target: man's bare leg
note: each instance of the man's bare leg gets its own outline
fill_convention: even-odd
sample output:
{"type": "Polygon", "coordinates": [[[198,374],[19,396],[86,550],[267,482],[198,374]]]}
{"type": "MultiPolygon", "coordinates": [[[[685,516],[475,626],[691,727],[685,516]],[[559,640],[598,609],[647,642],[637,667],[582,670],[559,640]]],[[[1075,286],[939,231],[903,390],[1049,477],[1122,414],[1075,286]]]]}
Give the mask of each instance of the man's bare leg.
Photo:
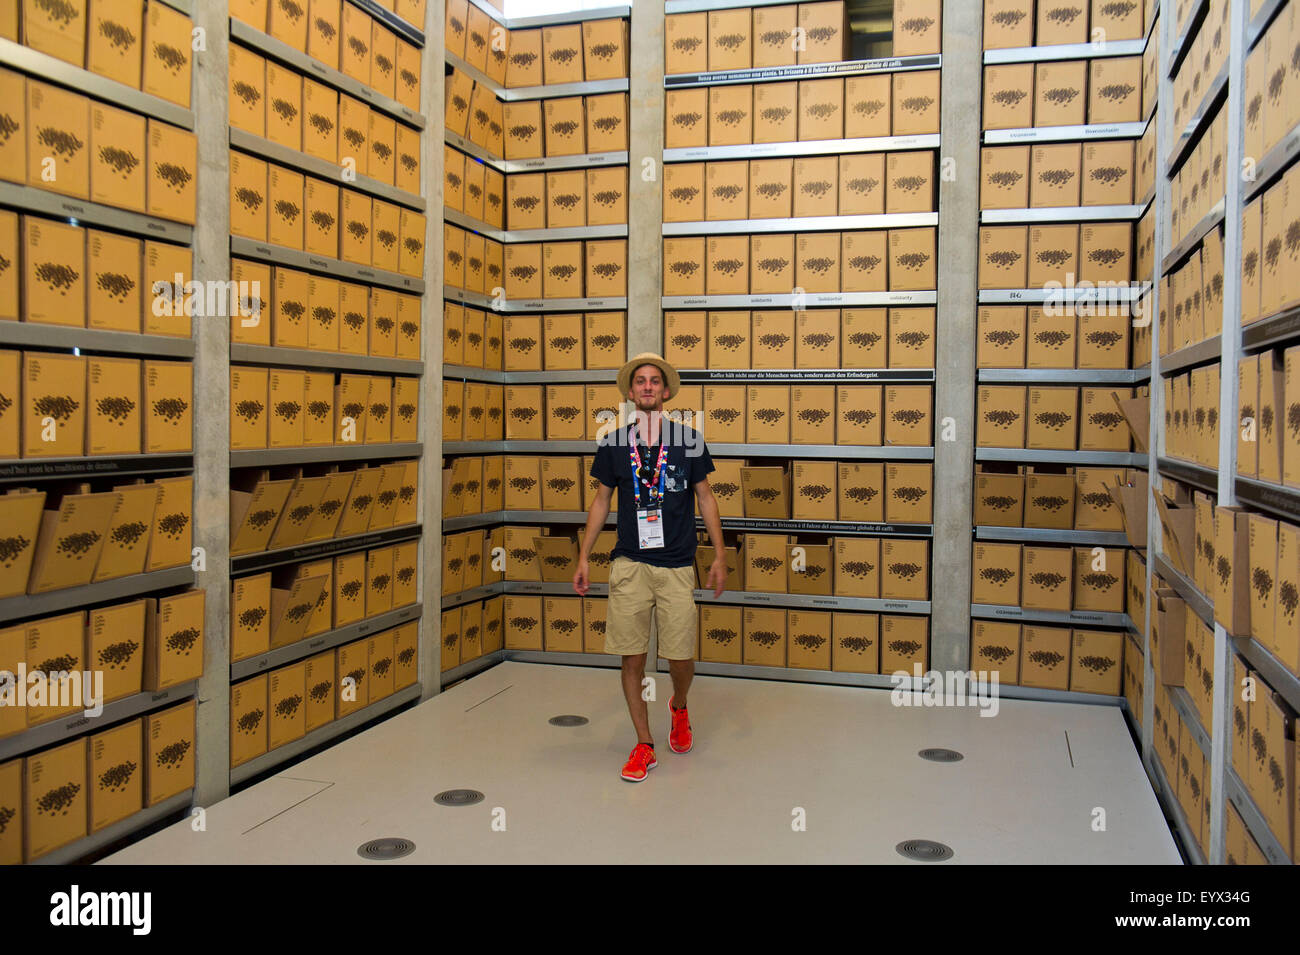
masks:
{"type": "Polygon", "coordinates": [[[630,715],[638,736],[638,743],[654,743],[649,727],[647,702],[642,698],[643,683],[647,653],[622,656],[622,667],[621,671],[623,688],[630,715]]]}
{"type": "Polygon", "coordinates": [[[673,704],[679,709],[687,707],[687,693],[693,681],[694,669],[694,660],[687,659],[685,660],[669,660],[670,671],[673,687],[673,704]]]}

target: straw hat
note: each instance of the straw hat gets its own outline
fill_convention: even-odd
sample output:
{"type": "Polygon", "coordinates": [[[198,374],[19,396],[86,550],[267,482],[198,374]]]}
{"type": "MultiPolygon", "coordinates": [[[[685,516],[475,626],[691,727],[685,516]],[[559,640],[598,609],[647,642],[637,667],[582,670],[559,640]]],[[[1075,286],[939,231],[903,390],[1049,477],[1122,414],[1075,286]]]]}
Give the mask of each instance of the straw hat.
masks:
{"type": "Polygon", "coordinates": [[[674,397],[678,392],[680,385],[680,379],[676,370],[662,357],[653,353],[643,353],[634,357],[622,366],[617,377],[617,385],[621,396],[625,396],[630,389],[632,376],[635,370],[642,365],[651,364],[656,366],[662,371],[666,386],[674,397]]]}

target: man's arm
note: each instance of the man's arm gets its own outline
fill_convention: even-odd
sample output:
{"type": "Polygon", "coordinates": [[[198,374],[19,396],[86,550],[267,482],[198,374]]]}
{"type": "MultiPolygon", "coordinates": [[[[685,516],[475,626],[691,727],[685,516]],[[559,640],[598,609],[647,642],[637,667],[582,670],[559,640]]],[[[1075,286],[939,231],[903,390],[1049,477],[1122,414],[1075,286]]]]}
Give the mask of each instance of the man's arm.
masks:
{"type": "Polygon", "coordinates": [[[715,597],[719,597],[725,588],[727,573],[721,524],[717,504],[707,478],[694,484],[694,489],[699,506],[700,514],[703,519],[715,552],[714,558],[709,571],[706,586],[713,588],[715,597]]]}
{"type": "Polygon", "coordinates": [[[588,515],[587,521],[573,582],[574,591],[581,596],[586,596],[589,588],[588,569],[588,560],[598,535],[602,529],[609,514],[613,488],[600,482],[588,515]]]}

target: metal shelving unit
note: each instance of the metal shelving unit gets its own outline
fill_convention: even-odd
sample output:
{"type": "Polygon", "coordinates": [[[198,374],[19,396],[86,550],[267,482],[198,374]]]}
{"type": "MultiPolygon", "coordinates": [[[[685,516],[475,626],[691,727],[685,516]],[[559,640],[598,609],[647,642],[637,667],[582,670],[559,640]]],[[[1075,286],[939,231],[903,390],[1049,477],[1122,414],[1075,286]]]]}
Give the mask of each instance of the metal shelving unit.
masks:
{"type": "Polygon", "coordinates": [[[1300,523],[1300,489],[1289,488],[1244,477],[1236,477],[1235,482],[1235,490],[1239,503],[1247,505],[1296,523],[1300,523]]]}
{"type": "Polygon", "coordinates": [[[629,162],[627,151],[530,158],[526,159],[503,159],[465,137],[450,130],[444,130],[444,142],[504,174],[527,172],[625,165],[629,162]]]}
{"type": "Polygon", "coordinates": [[[8,39],[0,38],[0,65],[31,76],[45,83],[52,83],[111,104],[116,107],[170,123],[190,130],[194,129],[194,115],[192,111],[171,102],[118,82],[8,39]]]}
{"type": "Polygon", "coordinates": [[[36,726],[0,740],[0,762],[56,745],[71,738],[98,731],[102,727],[121,722],[187,700],[195,695],[198,682],[192,681],[158,691],[145,691],[117,700],[104,703],[102,715],[92,717],[78,711],[36,726]]]}
{"type": "Polygon", "coordinates": [[[347,445],[340,444],[306,447],[251,450],[231,450],[230,455],[230,468],[267,467],[295,464],[322,463],[337,461],[370,461],[397,458],[420,457],[424,446],[418,442],[403,443],[371,444],[358,443],[347,445]]]}
{"type": "MultiPolygon", "coordinates": [[[[453,594],[442,595],[440,599],[440,609],[446,610],[469,603],[506,593],[505,581],[497,581],[490,584],[483,585],[453,594]]],[[[597,586],[593,584],[593,588],[597,586]]]]}
{"type": "Polygon", "coordinates": [[[358,99],[370,107],[385,113],[421,131],[425,126],[425,118],[397,101],[384,96],[362,83],[273,37],[238,20],[230,19],[230,38],[253,49],[262,55],[278,61],[302,74],[358,99]]]}
{"type": "Polygon", "coordinates": [[[1260,9],[1249,23],[1245,40],[1245,49],[1248,51],[1252,50],[1263,36],[1267,28],[1280,10],[1286,5],[1287,0],[1263,0],[1260,9]]]}
{"type": "Polygon", "coordinates": [[[793,308],[797,303],[803,307],[831,306],[838,307],[861,306],[882,306],[933,305],[937,303],[937,292],[933,290],[916,291],[846,292],[807,293],[801,296],[790,294],[661,296],[662,309],[793,308]]]}
{"type": "Polygon", "coordinates": [[[1141,55],[1145,51],[1149,36],[1137,39],[1099,42],[1063,44],[984,50],[983,61],[985,65],[1100,58],[1105,57],[1141,55]]]}
{"type": "MultiPolygon", "coordinates": [[[[929,524],[887,523],[871,523],[831,520],[775,519],[731,517],[720,517],[723,531],[727,530],[760,533],[765,532],[796,534],[828,534],[836,536],[894,536],[928,538],[933,537],[933,526],[929,524]]],[[[696,528],[705,528],[703,518],[696,518],[696,528]]]]}
{"type": "MultiPolygon", "coordinates": [[[[65,865],[74,864],[100,850],[172,816],[189,810],[196,790],[190,788],[155,805],[144,809],[97,832],[57,849],[32,861],[32,865],[65,865]]],[[[175,5],[174,0],[163,0],[170,5],[175,5]]]]}
{"type": "Polygon", "coordinates": [[[1208,626],[1214,627],[1213,603],[1211,598],[1201,593],[1194,583],[1173,567],[1162,553],[1155,553],[1152,569],[1173,588],[1197,617],[1208,626]]]}
{"type": "Polygon", "coordinates": [[[16,321],[0,321],[0,344],[23,348],[48,348],[62,350],[78,349],[82,352],[146,356],[166,358],[194,358],[195,344],[193,338],[164,336],[16,321]]]}
{"type": "Polygon", "coordinates": [[[1273,690],[1282,695],[1290,707],[1300,711],[1300,677],[1275,657],[1273,653],[1251,637],[1237,637],[1232,637],[1233,649],[1242,656],[1273,690]]]}
{"type": "Polygon", "coordinates": [[[1249,833],[1265,856],[1270,865],[1291,865],[1290,852],[1278,839],[1250,795],[1248,789],[1233,768],[1229,766],[1226,771],[1225,788],[1226,795],[1237,809],[1249,833]]]}
{"type": "Polygon", "coordinates": [[[1137,287],[1128,284],[1115,286],[1097,286],[1090,283],[1080,283],[1076,286],[1061,288],[1012,289],[983,289],[978,292],[979,304],[1036,304],[1053,302],[1061,305],[1090,303],[1104,305],[1116,305],[1135,302],[1150,290],[1150,283],[1142,283],[1137,287]]]}
{"type": "Polygon", "coordinates": [[[1163,475],[1198,488],[1212,494],[1218,494],[1218,471],[1204,466],[1163,457],[1159,457],[1158,462],[1158,470],[1163,475]]]}
{"type": "Polygon", "coordinates": [[[1300,336],[1300,308],[1291,308],[1246,326],[1242,332],[1242,350],[1249,353],[1257,351],[1290,341],[1300,336]]]}
{"type": "Polygon", "coordinates": [[[1051,369],[1046,368],[1008,369],[981,368],[977,370],[977,382],[992,384],[996,383],[1093,384],[1133,385],[1150,380],[1150,366],[1139,369],[1051,369]]]}
{"type": "Polygon", "coordinates": [[[1208,87],[1194,115],[1175,143],[1165,167],[1166,175],[1172,177],[1187,157],[1193,144],[1199,140],[1222,101],[1227,89],[1229,65],[1225,63],[1218,74],[1208,87]]]}
{"type": "Polygon", "coordinates": [[[1161,58],[1167,60],[1168,67],[1165,73],[1170,78],[1174,77],[1190,48],[1190,43],[1196,34],[1209,9],[1209,0],[1196,0],[1196,4],[1186,21],[1185,28],[1174,40],[1167,55],[1161,58]]]}
{"type": "Polygon", "coordinates": [[[696,602],[704,604],[733,604],[797,609],[870,612],[881,613],[930,614],[931,605],[930,600],[910,600],[891,598],[869,598],[838,596],[808,595],[746,591],[725,591],[715,599],[712,590],[696,589],[694,593],[696,602]]]}
{"type": "Polygon", "coordinates": [[[193,454],[142,454],[136,455],[66,458],[40,458],[0,461],[0,484],[55,480],[88,480],[99,477],[115,478],[138,475],[160,475],[193,470],[193,454]]]}
{"type": "Polygon", "coordinates": [[[841,368],[837,369],[710,369],[678,370],[682,383],[740,382],[749,383],[792,383],[849,382],[853,383],[876,382],[896,384],[933,384],[935,380],[934,368],[902,368],[868,369],[841,368]]]}
{"type": "Polygon", "coordinates": [[[892,152],[940,148],[939,134],[921,135],[761,143],[704,147],[682,147],[663,150],[663,162],[673,162],[793,157],[813,155],[892,152]]]}
{"type": "Polygon", "coordinates": [[[250,363],[262,366],[283,366],[299,368],[316,368],[350,372],[355,371],[376,374],[395,374],[418,377],[424,374],[424,363],[418,360],[359,355],[337,352],[327,352],[278,346],[266,346],[231,343],[230,348],[230,359],[232,363],[250,363]]]}
{"type": "Polygon", "coordinates": [[[1174,789],[1165,775],[1164,770],[1155,755],[1151,754],[1149,765],[1151,774],[1155,776],[1158,785],[1157,794],[1167,818],[1172,820],[1183,847],[1185,853],[1194,865],[1205,865],[1207,860],[1197,841],[1197,833],[1190,828],[1181,806],[1177,800],[1174,789]]]}
{"type": "Polygon", "coordinates": [[[1200,716],[1190,696],[1184,687],[1170,686],[1166,688],[1169,696],[1182,721],[1187,727],[1189,732],[1197,746],[1208,760],[1211,750],[1211,741],[1210,736],[1201,722],[1200,716]]]}
{"type": "Polygon", "coordinates": [[[294,662],[343,645],[373,633],[378,633],[412,620],[420,619],[422,615],[422,604],[415,603],[301,640],[256,656],[233,662],[230,667],[231,682],[241,680],[294,662]]]}
{"type": "Polygon", "coordinates": [[[444,299],[500,313],[537,312],[568,312],[610,310],[627,310],[627,297],[551,299],[503,299],[499,301],[487,295],[444,286],[444,299]]]}
{"type": "Polygon", "coordinates": [[[942,64],[942,57],[939,53],[913,56],[774,67],[766,67],[688,74],[668,75],[664,77],[664,88],[669,90],[694,87],[762,83],[791,80],[804,80],[940,69],[942,64]]]}
{"type": "Polygon", "coordinates": [[[1138,220],[1145,213],[1148,203],[1123,205],[997,209],[982,209],[980,215],[981,224],[1049,223],[1113,220],[1138,220]]]}
{"type": "Polygon", "coordinates": [[[346,0],[399,34],[408,41],[422,47],[425,43],[425,33],[420,29],[373,0],[346,0]]]}
{"type": "Polygon", "coordinates": [[[442,214],[445,221],[502,243],[580,240],[627,237],[628,233],[627,223],[619,224],[558,228],[548,228],[510,231],[500,229],[466,215],[458,210],[446,208],[442,214]]]}
{"type": "Polygon", "coordinates": [[[1255,166],[1253,179],[1243,184],[1243,202],[1249,202],[1275,180],[1280,172],[1292,163],[1300,152],[1300,125],[1284,136],[1280,142],[1265,154],[1255,166]]]}
{"type": "MultiPolygon", "coordinates": [[[[332,163],[235,128],[230,127],[230,146],[311,176],[316,176],[332,183],[339,180],[343,169],[336,163],[332,163]]],[[[423,212],[426,208],[425,200],[420,196],[367,176],[358,174],[346,183],[348,188],[358,191],[423,212]]]]}
{"type": "Polygon", "coordinates": [[[307,734],[301,738],[269,751],[265,754],[231,769],[230,774],[230,785],[234,786],[286,763],[303,753],[419,699],[422,689],[418,683],[402,689],[383,699],[369,704],[355,712],[331,722],[307,734]]]}
{"type": "Polygon", "coordinates": [[[503,652],[505,661],[566,666],[579,666],[617,669],[621,667],[621,656],[601,653],[590,653],[583,651],[565,651],[531,650],[512,648],[505,648],[503,652]]]}
{"type": "Polygon", "coordinates": [[[111,580],[37,594],[16,596],[0,599],[0,624],[62,611],[72,607],[79,607],[119,600],[165,589],[195,586],[196,575],[188,563],[179,567],[122,577],[111,580]]]}
{"type": "Polygon", "coordinates": [[[687,222],[663,222],[662,235],[670,236],[805,232],[924,227],[936,227],[938,223],[938,212],[919,212],[876,215],[826,216],[814,217],[726,220],[687,222]]]}
{"type": "Polygon", "coordinates": [[[981,525],[975,527],[975,539],[979,540],[1065,544],[1077,546],[1095,546],[1125,548],[1130,546],[1126,533],[1102,531],[981,525]]]}
{"type": "Polygon", "coordinates": [[[1221,342],[1218,338],[1210,338],[1196,344],[1185,346],[1170,354],[1161,356],[1160,371],[1162,377],[1170,377],[1180,373],[1186,369],[1200,365],[1219,362],[1221,342]]]}
{"type": "Polygon", "coordinates": [[[449,51],[444,51],[446,63],[472,78],[476,85],[491,90],[500,101],[511,102],[564,97],[594,95],[629,91],[629,82],[627,78],[576,82],[526,87],[505,87],[489,77],[457,55],[449,51]]]}
{"type": "Polygon", "coordinates": [[[305,561],[419,539],[421,535],[421,524],[411,524],[398,527],[373,531],[347,537],[330,539],[318,542],[230,557],[230,572],[232,576],[256,572],[287,564],[305,561]]]}
{"type": "Polygon", "coordinates": [[[1081,610],[1060,611],[1037,610],[1015,606],[1007,606],[987,604],[971,604],[971,617],[978,619],[1007,620],[1017,622],[1055,624],[1074,627],[1105,627],[1123,629],[1129,627],[1130,621],[1126,613],[1116,613],[1081,610]]]}
{"type": "Polygon", "coordinates": [[[422,279],[368,266],[336,259],[238,236],[230,235],[230,249],[232,255],[278,265],[310,271],[341,279],[367,283],[414,294],[424,294],[425,284],[422,279]]]}
{"type": "Polygon", "coordinates": [[[1077,691],[1066,691],[1042,688],[1028,687],[1016,684],[998,683],[998,696],[1003,699],[1066,703],[1117,707],[1124,708],[1126,699],[1121,695],[1115,696],[1077,691]]]}
{"type": "Polygon", "coordinates": [[[453,683],[476,675],[506,660],[505,650],[497,650],[461,664],[451,669],[441,672],[439,679],[440,687],[445,688],[453,683]]]}
{"type": "Polygon", "coordinates": [[[614,383],[617,376],[617,369],[586,369],[531,371],[504,371],[443,364],[443,378],[504,384],[571,383],[614,383]]]}
{"type": "Polygon", "coordinates": [[[0,182],[0,206],[9,207],[29,213],[63,219],[74,219],[79,225],[102,227],[141,237],[188,245],[192,242],[193,226],[186,224],[100,204],[54,192],[9,182],[0,182]]]}
{"type": "Polygon", "coordinates": [[[1161,265],[1161,274],[1167,274],[1199,246],[1206,234],[1225,220],[1225,200],[1220,200],[1200,222],[1163,257],[1161,265]]]}
{"type": "Polygon", "coordinates": [[[1149,123],[1145,120],[1133,122],[1035,127],[994,130],[985,130],[982,135],[983,145],[1034,144],[1052,142],[1109,139],[1140,139],[1144,134],[1149,123]]]}
{"type": "Polygon", "coordinates": [[[1084,466],[1146,467],[1146,455],[1127,452],[1116,452],[1065,450],[1043,450],[1012,448],[976,448],[975,458],[976,462],[1016,462],[1033,464],[1044,463],[1084,466]]]}

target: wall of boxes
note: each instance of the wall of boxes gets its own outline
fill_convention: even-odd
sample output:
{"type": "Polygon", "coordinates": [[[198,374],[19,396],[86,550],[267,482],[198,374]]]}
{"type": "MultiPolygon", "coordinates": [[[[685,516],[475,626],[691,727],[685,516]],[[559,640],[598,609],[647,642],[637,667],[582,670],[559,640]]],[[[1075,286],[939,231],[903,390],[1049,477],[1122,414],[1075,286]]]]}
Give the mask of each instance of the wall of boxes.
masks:
{"type": "Polygon", "coordinates": [[[46,858],[92,836],[137,827],[152,813],[187,803],[195,780],[195,687],[204,663],[205,596],[191,567],[194,488],[194,350],[186,284],[192,276],[198,171],[189,16],[167,4],[138,2],[112,6],[11,4],[0,18],[3,143],[0,147],[0,469],[5,533],[0,560],[0,669],[6,672],[0,716],[0,864],[46,858]],[[82,715],[98,696],[105,716],[92,722],[82,715]]]}
{"type": "Polygon", "coordinates": [[[555,652],[603,649],[604,596],[572,597],[573,525],[585,523],[583,454],[620,410],[613,378],[627,355],[629,115],[629,20],[626,15],[583,19],[583,13],[537,18],[542,25],[514,27],[474,3],[452,1],[446,6],[447,89],[444,150],[443,531],[441,667],[445,684],[482,667],[502,648],[555,652]],[[597,642],[583,641],[584,620],[603,635],[597,642]],[[551,550],[539,559],[531,535],[544,538],[551,550]],[[518,452],[575,451],[543,459],[518,452]]]}
{"type": "MultiPolygon", "coordinates": [[[[707,559],[699,566],[700,664],[706,672],[736,672],[735,665],[877,674],[928,667],[937,274],[940,3],[895,2],[885,43],[850,32],[846,3],[823,2],[678,12],[666,15],[663,207],[663,355],[681,371],[683,387],[667,404],[704,432],[718,469],[711,478],[722,518],[730,578],[720,601],[705,591],[707,559]]],[[[701,521],[702,558],[711,553],[701,521]]]]}
{"type": "Polygon", "coordinates": [[[292,5],[251,2],[232,4],[229,61],[231,288],[242,306],[230,314],[230,466],[231,470],[230,756],[231,782],[240,783],[285,758],[285,746],[323,738],[411,699],[417,673],[421,531],[419,513],[422,444],[423,306],[426,231],[421,106],[425,3],[371,4],[312,2],[309,11],[292,5]]]}

